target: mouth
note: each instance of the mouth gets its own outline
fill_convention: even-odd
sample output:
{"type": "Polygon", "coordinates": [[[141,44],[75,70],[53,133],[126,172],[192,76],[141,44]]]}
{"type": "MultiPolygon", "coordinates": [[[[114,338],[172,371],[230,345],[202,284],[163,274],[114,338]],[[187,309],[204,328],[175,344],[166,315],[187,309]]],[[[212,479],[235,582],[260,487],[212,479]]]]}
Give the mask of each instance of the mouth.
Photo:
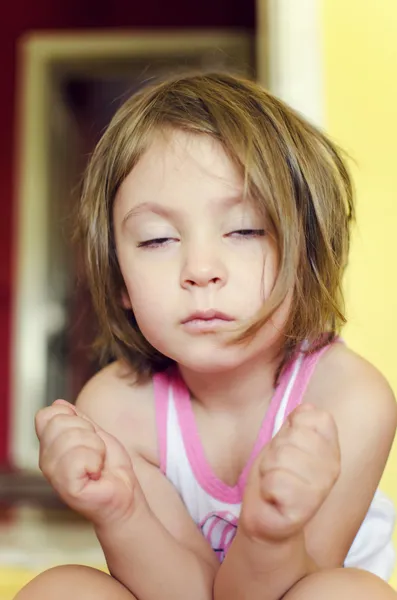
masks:
{"type": "Polygon", "coordinates": [[[204,311],[196,311],[183,320],[182,324],[186,329],[199,332],[212,331],[236,320],[231,316],[216,310],[211,309],[204,311]]]}

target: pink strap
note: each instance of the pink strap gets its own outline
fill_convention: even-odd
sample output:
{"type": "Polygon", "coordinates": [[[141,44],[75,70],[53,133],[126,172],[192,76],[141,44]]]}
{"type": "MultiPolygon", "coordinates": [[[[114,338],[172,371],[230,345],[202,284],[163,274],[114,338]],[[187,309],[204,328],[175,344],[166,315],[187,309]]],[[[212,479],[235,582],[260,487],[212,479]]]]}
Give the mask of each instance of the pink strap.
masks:
{"type": "Polygon", "coordinates": [[[285,370],[282,374],[278,385],[275,391],[268,409],[263,420],[261,428],[252,452],[242,473],[239,481],[240,481],[243,490],[245,487],[249,472],[254,461],[261,450],[272,438],[275,424],[276,417],[278,412],[292,374],[295,364],[294,360],[285,370]]]}
{"type": "Polygon", "coordinates": [[[169,390],[170,382],[168,372],[162,372],[154,375],[153,380],[155,404],[156,419],[158,446],[160,469],[163,474],[166,475],[167,455],[167,423],[169,400],[169,390]]]}

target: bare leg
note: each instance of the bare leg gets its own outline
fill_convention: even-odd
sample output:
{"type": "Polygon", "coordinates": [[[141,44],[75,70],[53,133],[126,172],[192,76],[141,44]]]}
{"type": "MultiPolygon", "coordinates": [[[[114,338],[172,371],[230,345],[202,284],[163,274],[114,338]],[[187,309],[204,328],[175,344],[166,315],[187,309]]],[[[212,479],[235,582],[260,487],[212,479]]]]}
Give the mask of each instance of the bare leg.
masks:
{"type": "Polygon", "coordinates": [[[305,578],[298,583],[284,596],[283,600],[397,600],[397,592],[392,589],[389,585],[379,578],[365,571],[349,568],[341,569],[324,570],[316,573],[305,578]]]}
{"type": "MultiPolygon", "coordinates": [[[[108,575],[95,569],[87,567],[71,565],[48,570],[37,577],[19,592],[14,600],[79,600],[137,600],[124,586],[108,575]]],[[[353,569],[336,569],[319,572],[307,577],[294,586],[285,596],[284,600],[397,600],[397,592],[382,580],[364,571],[353,569]]]]}
{"type": "Polygon", "coordinates": [[[69,565],[54,568],[44,572],[38,576],[25,586],[17,595],[14,600],[133,600],[137,599],[126,588],[117,581],[105,573],[89,567],[73,565],[69,565]]]}

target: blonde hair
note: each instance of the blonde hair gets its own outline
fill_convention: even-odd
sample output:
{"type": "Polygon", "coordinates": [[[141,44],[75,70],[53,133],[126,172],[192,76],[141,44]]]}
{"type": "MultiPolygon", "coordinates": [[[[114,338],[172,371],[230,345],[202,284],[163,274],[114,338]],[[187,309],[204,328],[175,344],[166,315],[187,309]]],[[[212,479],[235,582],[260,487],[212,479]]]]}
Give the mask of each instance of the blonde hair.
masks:
{"type": "Polygon", "coordinates": [[[355,214],[351,181],[340,152],[326,136],[280,100],[253,82],[224,73],[193,73],[178,76],[145,87],[128,99],[115,115],[94,151],[86,172],[78,221],[80,236],[84,246],[88,279],[101,331],[98,342],[102,354],[126,359],[138,376],[142,378],[167,367],[172,361],[153,348],[140,332],[132,312],[124,309],[121,304],[121,296],[124,286],[116,255],[112,222],[113,201],[121,184],[148,148],[155,134],[166,129],[182,130],[194,134],[206,134],[219,141],[244,178],[246,195],[266,216],[277,242],[279,257],[279,273],[274,287],[259,316],[236,340],[241,342],[253,336],[274,313],[281,304],[289,291],[293,290],[291,309],[283,334],[284,341],[280,370],[306,339],[306,351],[311,352],[333,339],[345,322],[343,297],[341,285],[349,247],[349,226],[355,214]]]}

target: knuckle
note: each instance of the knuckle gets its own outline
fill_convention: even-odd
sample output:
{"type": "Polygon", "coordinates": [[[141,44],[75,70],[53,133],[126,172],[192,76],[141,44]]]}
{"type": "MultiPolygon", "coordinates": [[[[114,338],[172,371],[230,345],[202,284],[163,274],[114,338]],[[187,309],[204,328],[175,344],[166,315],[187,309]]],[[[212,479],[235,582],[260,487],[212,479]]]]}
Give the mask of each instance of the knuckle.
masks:
{"type": "Polygon", "coordinates": [[[265,470],[267,465],[271,459],[273,448],[276,440],[272,440],[269,444],[264,447],[260,454],[258,458],[258,465],[259,471],[260,473],[264,471],[265,470]]]}
{"type": "Polygon", "coordinates": [[[66,494],[69,499],[73,501],[77,500],[81,493],[81,489],[79,483],[79,481],[74,472],[70,471],[65,475],[64,481],[64,489],[66,494]]]}
{"type": "Polygon", "coordinates": [[[295,445],[299,446],[301,444],[302,438],[302,429],[299,427],[292,427],[287,430],[287,431],[286,435],[284,439],[284,442],[289,445],[295,445]]]}
{"type": "Polygon", "coordinates": [[[273,459],[276,465],[281,466],[290,464],[292,459],[291,452],[292,448],[288,439],[288,442],[281,443],[276,445],[273,450],[273,459]]]}
{"type": "Polygon", "coordinates": [[[49,408],[50,407],[46,407],[41,409],[36,412],[34,421],[35,423],[35,429],[38,436],[39,438],[42,434],[44,429],[45,429],[46,423],[50,418],[51,412],[49,408]]]}
{"type": "Polygon", "coordinates": [[[39,459],[39,467],[44,476],[48,479],[51,479],[51,474],[53,470],[52,465],[53,467],[54,461],[52,457],[52,459],[50,458],[46,448],[44,448],[40,450],[39,459]]]}
{"type": "Polygon", "coordinates": [[[56,413],[53,418],[53,421],[60,424],[70,424],[70,427],[71,426],[75,425],[77,421],[77,417],[68,413],[61,412],[63,413],[56,413]]]}
{"type": "Polygon", "coordinates": [[[48,413],[49,409],[50,408],[46,407],[38,410],[35,415],[35,419],[36,421],[40,421],[43,417],[45,415],[48,413]]]}
{"type": "Polygon", "coordinates": [[[276,468],[266,473],[266,476],[264,480],[264,486],[265,490],[269,493],[275,498],[280,496],[281,492],[285,494],[288,488],[286,485],[286,473],[281,469],[276,468]]]}
{"type": "Polygon", "coordinates": [[[287,435],[291,435],[295,432],[300,430],[303,427],[307,427],[313,419],[313,415],[304,411],[300,412],[299,408],[294,411],[288,416],[288,422],[289,426],[285,432],[287,435]]]}
{"type": "Polygon", "coordinates": [[[286,446],[283,444],[279,444],[273,448],[273,459],[276,464],[278,464],[282,463],[285,458],[286,454],[286,446]]]}
{"type": "Polygon", "coordinates": [[[314,488],[310,490],[310,496],[307,497],[305,503],[307,512],[311,513],[321,506],[327,496],[329,492],[329,487],[324,488],[320,487],[318,488],[314,488]]]}
{"type": "Polygon", "coordinates": [[[45,462],[43,459],[43,454],[44,453],[40,452],[38,463],[39,468],[42,473],[45,474],[45,469],[46,467],[45,462]]]}
{"type": "Polygon", "coordinates": [[[319,408],[315,407],[310,411],[294,412],[291,416],[293,426],[292,430],[298,430],[302,427],[314,429],[322,434],[326,434],[328,437],[336,434],[336,426],[334,418],[330,412],[319,408]]]}
{"type": "Polygon", "coordinates": [[[276,468],[284,462],[286,454],[286,445],[284,440],[280,439],[278,440],[274,439],[267,449],[268,450],[264,453],[260,462],[260,473],[262,476],[266,474],[276,468]]]}
{"type": "Polygon", "coordinates": [[[56,413],[48,422],[46,428],[48,433],[49,431],[52,436],[61,435],[62,431],[69,428],[73,427],[73,420],[68,415],[56,413]]]}
{"type": "Polygon", "coordinates": [[[333,429],[334,427],[334,420],[331,414],[328,412],[324,410],[318,410],[316,417],[317,425],[322,429],[328,431],[333,429]]]}
{"type": "Polygon", "coordinates": [[[330,470],[330,474],[332,478],[333,482],[335,482],[339,477],[341,473],[341,465],[340,461],[334,461],[330,470]]]}
{"type": "Polygon", "coordinates": [[[99,447],[99,443],[100,439],[94,432],[84,429],[78,427],[74,427],[66,430],[62,435],[62,443],[70,449],[74,448],[75,449],[81,447],[88,447],[92,448],[99,447]]]}
{"type": "Polygon", "coordinates": [[[71,427],[64,432],[64,439],[68,441],[70,443],[80,444],[83,439],[88,437],[85,431],[75,427],[71,427]]]}

